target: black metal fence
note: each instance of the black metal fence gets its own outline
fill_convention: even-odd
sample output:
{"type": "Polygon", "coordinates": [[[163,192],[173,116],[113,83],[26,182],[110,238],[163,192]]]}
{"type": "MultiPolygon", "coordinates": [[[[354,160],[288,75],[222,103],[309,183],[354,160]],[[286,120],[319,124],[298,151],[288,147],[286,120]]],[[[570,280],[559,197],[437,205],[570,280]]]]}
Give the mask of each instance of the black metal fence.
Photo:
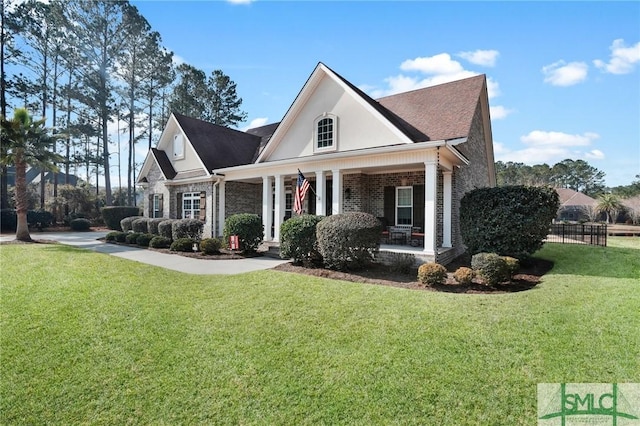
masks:
{"type": "Polygon", "coordinates": [[[558,224],[552,224],[549,234],[546,241],[567,244],[583,244],[601,246],[606,247],[607,243],[607,224],[568,224],[560,223],[558,224]]]}

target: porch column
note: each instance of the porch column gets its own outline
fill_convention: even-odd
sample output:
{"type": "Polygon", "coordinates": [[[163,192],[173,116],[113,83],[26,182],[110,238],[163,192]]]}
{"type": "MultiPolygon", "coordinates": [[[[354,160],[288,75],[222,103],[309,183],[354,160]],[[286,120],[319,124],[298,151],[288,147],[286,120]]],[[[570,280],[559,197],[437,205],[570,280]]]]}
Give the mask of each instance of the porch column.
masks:
{"type": "Polygon", "coordinates": [[[332,170],[332,180],[333,178],[332,187],[332,214],[338,214],[342,213],[343,209],[343,194],[342,170],[332,170]]]}
{"type": "Polygon", "coordinates": [[[324,216],[326,213],[326,179],[324,171],[316,171],[316,215],[320,216],[324,216]]]}
{"type": "Polygon", "coordinates": [[[219,212],[218,216],[219,218],[219,231],[218,235],[223,236],[224,234],[224,226],[226,218],[225,213],[226,215],[225,209],[226,211],[225,200],[225,180],[220,181],[219,188],[219,202],[218,206],[219,212]]]}
{"type": "Polygon", "coordinates": [[[281,175],[275,175],[275,194],[274,217],[274,234],[273,241],[279,242],[280,238],[279,235],[280,227],[283,222],[284,216],[286,199],[285,198],[284,177],[281,175]]]}
{"type": "Polygon", "coordinates": [[[211,237],[213,238],[218,236],[218,232],[217,225],[216,220],[217,222],[217,188],[220,183],[220,181],[212,183],[211,200],[210,206],[211,210],[211,237]]]}
{"type": "Polygon", "coordinates": [[[443,247],[452,247],[451,235],[452,231],[452,171],[444,171],[443,174],[443,247]]]}
{"type": "Polygon", "coordinates": [[[271,180],[270,176],[263,176],[262,207],[262,221],[264,229],[264,241],[270,241],[272,238],[271,232],[273,217],[272,219],[273,203],[273,192],[271,180]]]}
{"type": "Polygon", "coordinates": [[[425,208],[424,251],[426,254],[433,255],[436,253],[437,224],[437,162],[425,162],[425,208]]]}

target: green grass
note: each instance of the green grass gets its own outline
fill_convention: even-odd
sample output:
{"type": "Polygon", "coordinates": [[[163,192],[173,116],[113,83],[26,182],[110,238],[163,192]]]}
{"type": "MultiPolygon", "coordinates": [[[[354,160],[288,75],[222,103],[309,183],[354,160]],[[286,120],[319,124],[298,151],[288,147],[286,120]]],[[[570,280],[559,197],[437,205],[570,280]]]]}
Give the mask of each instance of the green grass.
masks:
{"type": "Polygon", "coordinates": [[[1,274],[0,327],[0,424],[368,424],[536,424],[536,383],[551,382],[639,382],[640,372],[640,239],[611,238],[607,248],[547,244],[537,255],[557,262],[539,286],[527,292],[495,295],[470,295],[428,292],[344,282],[270,271],[233,276],[192,276],[60,245],[5,245],[0,248],[1,274]]]}

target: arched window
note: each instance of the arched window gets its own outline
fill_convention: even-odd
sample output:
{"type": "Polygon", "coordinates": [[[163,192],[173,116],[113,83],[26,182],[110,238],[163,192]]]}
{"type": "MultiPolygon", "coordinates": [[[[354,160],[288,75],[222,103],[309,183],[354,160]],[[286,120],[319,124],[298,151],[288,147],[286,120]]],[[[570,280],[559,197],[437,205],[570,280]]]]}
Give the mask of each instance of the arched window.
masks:
{"type": "Polygon", "coordinates": [[[314,151],[318,152],[335,150],[337,145],[337,117],[326,113],[315,120],[315,131],[314,138],[315,142],[314,151]]]}

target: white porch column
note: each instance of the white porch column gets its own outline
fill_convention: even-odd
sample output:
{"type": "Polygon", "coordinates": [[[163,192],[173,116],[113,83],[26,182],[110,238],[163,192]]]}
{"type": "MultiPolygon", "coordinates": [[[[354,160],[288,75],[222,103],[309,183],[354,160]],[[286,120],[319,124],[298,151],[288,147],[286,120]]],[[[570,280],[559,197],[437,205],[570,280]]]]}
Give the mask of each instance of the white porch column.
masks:
{"type": "Polygon", "coordinates": [[[280,238],[279,234],[280,230],[280,227],[283,222],[284,216],[286,199],[285,198],[284,177],[281,175],[275,175],[275,194],[274,217],[274,236],[273,241],[279,242],[280,238]]]}
{"type": "Polygon", "coordinates": [[[436,254],[437,222],[437,162],[425,162],[425,213],[424,246],[424,253],[432,255],[436,254]]]}
{"type": "Polygon", "coordinates": [[[224,224],[226,219],[225,212],[226,208],[225,203],[225,180],[220,181],[219,188],[219,202],[218,206],[219,212],[218,216],[219,218],[219,231],[218,235],[223,236],[224,234],[224,224]]]}
{"type": "Polygon", "coordinates": [[[452,247],[452,243],[451,239],[452,233],[452,171],[444,171],[443,174],[443,247],[452,247]]]}
{"type": "Polygon", "coordinates": [[[217,188],[220,182],[219,181],[212,184],[211,207],[210,205],[211,211],[211,237],[218,237],[218,231],[216,222],[217,220],[217,197],[216,199],[217,192],[217,188]]]}
{"type": "Polygon", "coordinates": [[[316,171],[316,215],[320,216],[324,216],[326,213],[326,179],[324,171],[316,171]]]}
{"type": "Polygon", "coordinates": [[[271,179],[269,176],[263,176],[262,207],[262,221],[264,229],[264,241],[270,241],[272,238],[271,232],[273,217],[272,219],[273,203],[273,192],[272,188],[271,179]]]}
{"type": "Polygon", "coordinates": [[[343,193],[342,170],[332,170],[332,180],[333,178],[332,187],[332,214],[339,214],[343,212],[343,193]]]}

